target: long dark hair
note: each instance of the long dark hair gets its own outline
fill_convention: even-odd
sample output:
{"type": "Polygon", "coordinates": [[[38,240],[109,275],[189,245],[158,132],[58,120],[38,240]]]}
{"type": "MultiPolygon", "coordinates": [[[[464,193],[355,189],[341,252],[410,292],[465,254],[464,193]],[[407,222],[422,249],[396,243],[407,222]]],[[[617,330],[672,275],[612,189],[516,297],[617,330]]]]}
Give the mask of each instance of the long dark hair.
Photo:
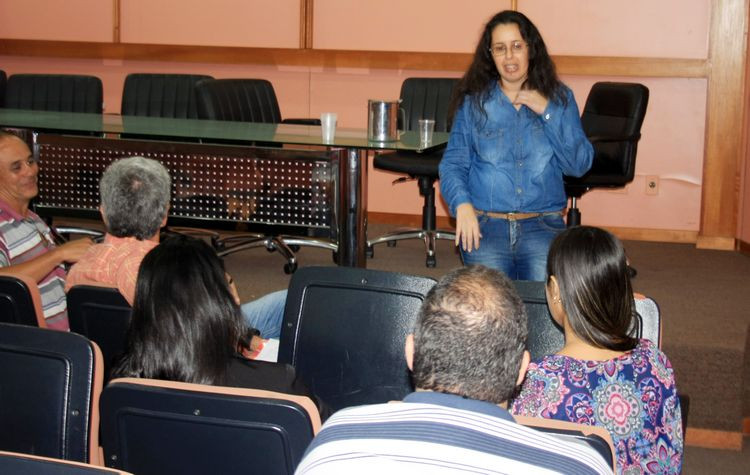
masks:
{"type": "Polygon", "coordinates": [[[558,235],[551,245],[547,263],[548,276],[555,276],[559,286],[562,304],[571,327],[577,336],[596,347],[619,351],[627,351],[637,346],[637,340],[628,334],[634,318],[634,297],[628,272],[625,252],[621,242],[606,230],[587,226],[578,226],[566,230],[558,235]]]}
{"type": "Polygon", "coordinates": [[[500,75],[495,64],[490,48],[492,43],[492,32],[498,25],[512,23],[518,25],[522,38],[527,44],[529,60],[528,76],[522,88],[536,90],[550,100],[555,100],[565,103],[566,99],[562,85],[557,75],[555,66],[547,51],[545,44],[536,26],[524,15],[518,11],[505,10],[492,17],[485,26],[475,51],[471,65],[458,84],[454,91],[449,111],[450,122],[467,95],[471,97],[477,107],[484,113],[481,104],[487,97],[494,82],[500,79],[500,75]]]}
{"type": "Polygon", "coordinates": [[[142,261],[138,275],[131,323],[127,337],[127,348],[124,356],[113,370],[113,377],[139,377],[215,385],[223,384],[230,361],[237,353],[238,345],[245,343],[246,329],[238,306],[234,300],[227,282],[222,261],[208,244],[198,239],[182,235],[176,235],[168,238],[148,253],[142,261]]]}

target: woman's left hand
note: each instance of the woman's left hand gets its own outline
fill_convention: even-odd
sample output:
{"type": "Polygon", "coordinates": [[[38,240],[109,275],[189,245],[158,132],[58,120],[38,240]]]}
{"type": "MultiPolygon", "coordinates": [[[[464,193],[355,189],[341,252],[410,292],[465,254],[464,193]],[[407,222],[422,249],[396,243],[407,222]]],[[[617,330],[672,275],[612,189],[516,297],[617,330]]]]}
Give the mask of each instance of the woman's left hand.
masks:
{"type": "Polygon", "coordinates": [[[525,105],[535,113],[541,115],[547,107],[549,100],[536,90],[520,90],[515,99],[514,104],[521,105],[525,105]]]}

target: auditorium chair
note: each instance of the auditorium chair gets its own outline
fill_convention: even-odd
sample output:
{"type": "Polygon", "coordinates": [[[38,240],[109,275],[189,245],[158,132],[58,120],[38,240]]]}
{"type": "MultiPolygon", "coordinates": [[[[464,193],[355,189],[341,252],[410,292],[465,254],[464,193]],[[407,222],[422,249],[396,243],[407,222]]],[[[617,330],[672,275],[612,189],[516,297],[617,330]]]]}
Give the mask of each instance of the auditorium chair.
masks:
{"type": "Polygon", "coordinates": [[[193,473],[232,473],[293,474],[305,450],[322,424],[317,409],[308,397],[260,390],[213,386],[147,379],[124,378],[112,380],[105,388],[101,398],[101,440],[107,466],[132,472],[139,475],[193,473]]]}
{"type": "Polygon", "coordinates": [[[567,442],[580,443],[587,445],[596,451],[608,464],[612,466],[614,473],[618,473],[616,461],[616,453],[611,435],[604,427],[586,425],[563,421],[525,416],[513,415],[517,423],[545,433],[567,442]]]}
{"type": "Polygon", "coordinates": [[[0,451],[0,472],[4,475],[26,475],[30,474],[41,475],[130,475],[130,472],[126,472],[107,468],[100,466],[78,462],[73,462],[55,458],[38,456],[11,452],[0,451]]]}
{"type": "Polygon", "coordinates": [[[38,285],[33,279],[23,276],[7,276],[0,276],[0,322],[40,327],[46,327],[46,322],[44,317],[38,285]]]}
{"type": "MultiPolygon", "coordinates": [[[[392,247],[398,240],[409,239],[424,239],[426,251],[426,267],[436,267],[435,239],[455,240],[454,231],[436,229],[435,184],[439,177],[438,169],[443,150],[431,153],[423,153],[400,151],[377,154],[374,159],[374,168],[408,175],[394,180],[393,184],[413,179],[417,181],[420,195],[423,197],[422,228],[401,229],[367,241],[367,252],[369,257],[374,257],[374,246],[385,242],[392,247]]],[[[405,123],[399,128],[411,131],[417,130],[419,119],[435,119],[435,132],[447,132],[450,128],[448,121],[448,109],[453,90],[458,80],[454,78],[408,78],[403,82],[400,95],[402,108],[405,112],[405,123]]]]}
{"type": "Polygon", "coordinates": [[[646,112],[649,96],[649,89],[640,83],[597,82],[593,86],[586,101],[581,119],[583,129],[594,149],[594,156],[591,169],[581,177],[564,176],[566,194],[572,200],[567,214],[567,223],[569,227],[581,224],[581,214],[576,202],[585,193],[592,189],[601,188],[622,188],[633,180],[635,171],[637,145],[641,136],[640,131],[646,112]]]}
{"type": "Polygon", "coordinates": [[[71,288],[67,294],[69,326],[71,331],[80,334],[93,341],[100,347],[103,356],[104,366],[104,383],[109,380],[111,368],[118,358],[125,350],[128,330],[130,323],[132,310],[129,304],[116,288],[85,285],[76,285],[71,288]]]}
{"type": "Polygon", "coordinates": [[[298,377],[318,397],[334,411],[349,406],[378,403],[401,399],[413,390],[404,355],[405,338],[411,331],[425,296],[435,283],[432,278],[358,268],[340,267],[303,267],[292,276],[289,287],[281,333],[278,361],[294,365],[298,377]]]}
{"type": "Polygon", "coordinates": [[[12,74],[7,81],[5,99],[5,108],[65,112],[76,112],[101,114],[103,110],[103,91],[101,79],[94,76],[58,74],[12,74]]]}
{"type": "Polygon", "coordinates": [[[132,73],[126,77],[122,96],[121,115],[126,116],[137,116],[194,119],[198,119],[197,100],[195,86],[199,81],[213,78],[207,75],[142,73],[132,73]]]}
{"type": "MultiPolygon", "coordinates": [[[[545,282],[527,281],[514,281],[515,286],[524,303],[528,319],[527,325],[528,329],[527,346],[532,361],[539,360],[544,356],[558,352],[564,346],[564,337],[563,330],[554,320],[549,312],[546,299],[545,282]]],[[[634,296],[636,314],[630,333],[632,337],[649,339],[661,348],[662,338],[660,310],[657,303],[652,299],[637,293],[634,296]]],[[[680,401],[683,430],[683,434],[687,427],[690,399],[688,395],[680,393],[678,396],[680,401]]]]}
{"type": "Polygon", "coordinates": [[[99,463],[98,438],[98,406],[102,383],[102,355],[97,345],[84,337],[73,333],[13,324],[0,324],[0,399],[2,406],[0,413],[0,450],[24,453],[94,464],[99,463]]]}

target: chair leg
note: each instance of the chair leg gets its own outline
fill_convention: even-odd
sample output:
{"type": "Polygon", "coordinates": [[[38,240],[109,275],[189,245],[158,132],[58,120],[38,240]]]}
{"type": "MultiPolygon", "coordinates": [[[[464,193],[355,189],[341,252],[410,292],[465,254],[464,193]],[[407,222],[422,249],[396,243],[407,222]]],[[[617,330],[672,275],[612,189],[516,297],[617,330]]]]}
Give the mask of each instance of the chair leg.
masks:
{"type": "Polygon", "coordinates": [[[579,209],[577,206],[577,197],[571,197],[571,205],[567,213],[567,227],[572,227],[581,225],[581,214],[579,209]]]}
{"type": "Polygon", "coordinates": [[[422,229],[416,228],[401,228],[371,240],[367,241],[367,256],[371,258],[374,257],[374,246],[383,243],[388,243],[389,246],[400,240],[409,239],[420,239],[424,241],[426,254],[426,267],[436,267],[436,257],[435,248],[437,239],[451,240],[455,240],[455,233],[448,230],[436,230],[436,215],[435,202],[434,179],[427,177],[419,177],[420,195],[424,197],[422,217],[422,229]]]}

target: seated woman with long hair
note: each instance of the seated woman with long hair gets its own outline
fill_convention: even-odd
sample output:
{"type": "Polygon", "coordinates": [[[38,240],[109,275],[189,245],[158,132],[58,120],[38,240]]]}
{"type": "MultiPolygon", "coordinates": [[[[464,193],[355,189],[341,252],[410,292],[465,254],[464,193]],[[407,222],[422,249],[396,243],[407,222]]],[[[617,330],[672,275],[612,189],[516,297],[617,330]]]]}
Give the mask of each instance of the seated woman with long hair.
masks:
{"type": "Polygon", "coordinates": [[[672,365],[654,342],[644,339],[637,340],[629,335],[634,319],[634,302],[624,249],[620,241],[608,232],[594,227],[581,226],[568,229],[556,237],[551,246],[548,257],[547,303],[551,314],[564,330],[565,344],[557,354],[547,356],[530,364],[519,396],[515,400],[511,410],[515,414],[547,418],[605,427],[612,434],[619,473],[680,473],[683,448],[681,415],[672,365]]]}
{"type": "Polygon", "coordinates": [[[251,388],[310,396],[305,386],[296,380],[294,370],[290,365],[248,359],[243,355],[249,353],[252,333],[245,326],[238,303],[238,298],[221,260],[209,245],[198,239],[176,234],[168,238],[148,253],[141,263],[137,279],[135,297],[125,353],[113,370],[113,377],[140,377],[203,384],[251,388]]]}

